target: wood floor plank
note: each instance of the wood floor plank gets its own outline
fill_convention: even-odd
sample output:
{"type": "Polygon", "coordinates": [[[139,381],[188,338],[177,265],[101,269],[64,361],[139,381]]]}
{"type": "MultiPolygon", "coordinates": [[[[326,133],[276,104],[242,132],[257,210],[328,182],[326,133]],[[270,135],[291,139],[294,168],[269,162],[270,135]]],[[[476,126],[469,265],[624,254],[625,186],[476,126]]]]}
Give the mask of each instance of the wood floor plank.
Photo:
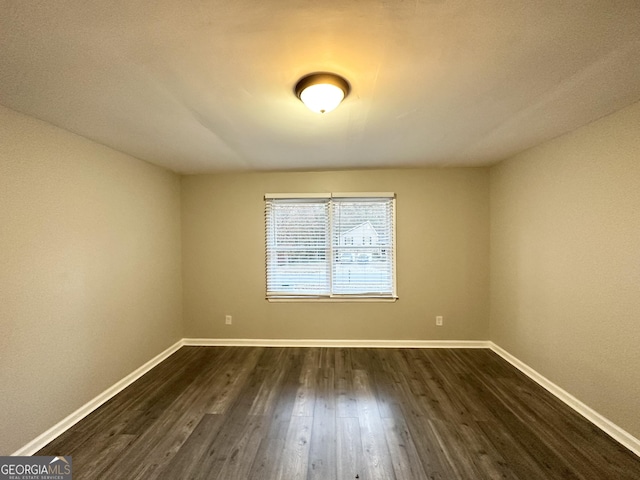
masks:
{"type": "Polygon", "coordinates": [[[162,477],[167,478],[172,478],[178,480],[193,478],[200,473],[198,468],[204,455],[207,451],[208,446],[212,443],[217,436],[220,428],[224,421],[224,415],[219,415],[205,414],[185,443],[180,448],[176,454],[167,464],[164,469],[162,477]]]}
{"type": "MultiPolygon", "coordinates": [[[[314,410],[312,431],[309,456],[309,469],[307,479],[312,480],[331,480],[337,478],[336,453],[336,443],[337,439],[336,428],[336,397],[334,389],[334,368],[321,367],[317,376],[315,409],[314,410]]],[[[322,361],[321,365],[326,364],[322,361]]]]}
{"type": "Polygon", "coordinates": [[[257,480],[274,479],[278,473],[279,469],[281,468],[285,442],[283,438],[264,438],[259,446],[258,451],[252,465],[249,473],[248,480],[257,480]]]}
{"type": "Polygon", "coordinates": [[[372,389],[368,374],[365,370],[354,370],[354,386],[357,398],[358,416],[360,428],[367,479],[376,480],[392,480],[396,478],[394,474],[389,451],[385,437],[376,397],[372,389]]]}
{"type": "Polygon", "coordinates": [[[223,385],[210,388],[213,395],[205,410],[210,414],[225,414],[237,397],[252,372],[255,368],[262,351],[261,349],[252,349],[244,358],[242,362],[237,362],[232,364],[227,368],[216,375],[225,379],[223,385]]]}
{"type": "Polygon", "coordinates": [[[225,459],[217,465],[214,465],[213,470],[218,474],[214,476],[210,475],[206,478],[214,478],[219,480],[238,479],[244,479],[248,478],[254,461],[262,441],[265,436],[269,420],[263,416],[250,416],[244,426],[231,444],[225,459]]]}
{"type": "Polygon", "coordinates": [[[377,349],[372,352],[369,368],[369,373],[373,389],[376,397],[378,408],[381,418],[391,418],[395,410],[394,406],[398,401],[395,394],[394,381],[391,376],[386,370],[381,358],[381,354],[383,354],[385,349],[377,349]]]}
{"type": "Polygon", "coordinates": [[[350,349],[336,348],[335,359],[334,376],[336,384],[335,389],[337,397],[336,403],[337,417],[358,417],[355,393],[353,386],[353,371],[351,367],[350,349]]]}
{"type": "Polygon", "coordinates": [[[505,462],[514,473],[517,478],[525,479],[528,478],[536,479],[540,478],[549,479],[558,478],[553,476],[553,472],[545,471],[535,459],[531,456],[530,452],[518,443],[514,437],[509,434],[505,429],[497,428],[495,424],[481,421],[477,424],[487,439],[492,442],[495,447],[501,454],[505,462]]]}
{"type": "Polygon", "coordinates": [[[389,480],[400,479],[460,480],[508,479],[515,480],[640,480],[640,459],[491,351],[480,349],[262,348],[258,347],[184,347],[38,452],[42,455],[73,455],[74,479],[112,479],[325,480],[389,480]]]}
{"type": "Polygon", "coordinates": [[[337,434],[336,445],[337,450],[336,455],[336,472],[338,480],[347,479],[365,479],[365,461],[362,446],[360,426],[358,418],[348,417],[338,417],[336,420],[336,430],[337,434]]]}
{"type": "Polygon", "coordinates": [[[481,432],[475,422],[471,424],[464,424],[456,425],[456,429],[462,444],[470,457],[474,459],[474,463],[480,470],[483,476],[494,479],[505,479],[514,480],[517,478],[508,465],[502,456],[495,447],[481,432]]]}
{"type": "Polygon", "coordinates": [[[248,479],[253,480],[271,479],[275,477],[280,467],[284,450],[285,440],[291,419],[299,384],[300,373],[302,368],[301,349],[294,348],[290,349],[281,349],[281,355],[277,360],[277,365],[285,370],[282,381],[275,389],[273,407],[270,411],[271,421],[266,436],[262,439],[249,473],[248,479]]]}
{"type": "Polygon", "coordinates": [[[281,461],[274,479],[279,480],[302,480],[307,478],[309,458],[311,433],[313,424],[313,417],[292,416],[284,443],[281,461]]]}
{"type": "Polygon", "coordinates": [[[198,479],[237,478],[246,478],[266,429],[266,419],[261,416],[253,416],[238,417],[234,419],[227,418],[220,427],[217,434],[208,445],[205,452],[200,458],[194,469],[195,473],[189,478],[198,479]],[[226,477],[218,477],[222,471],[232,476],[226,477]],[[245,476],[233,476],[237,474],[245,476]]]}
{"type": "Polygon", "coordinates": [[[416,447],[416,452],[424,471],[428,476],[428,478],[436,480],[462,478],[461,473],[457,466],[457,462],[450,451],[445,448],[440,439],[431,420],[416,415],[411,411],[407,411],[404,416],[406,423],[416,447]]]}
{"type": "Polygon", "coordinates": [[[276,368],[266,369],[266,373],[261,382],[258,390],[255,395],[248,414],[251,415],[265,415],[273,409],[279,392],[279,388],[286,375],[286,370],[279,364],[276,368]]]}
{"type": "Polygon", "coordinates": [[[77,454],[73,456],[74,475],[80,475],[86,478],[103,478],[103,472],[113,463],[118,459],[121,453],[130,446],[135,437],[132,435],[120,434],[111,437],[107,440],[100,437],[94,438],[94,444],[101,446],[92,450],[82,450],[77,454]]]}
{"type": "Polygon", "coordinates": [[[404,419],[401,415],[395,415],[383,419],[384,430],[395,475],[398,480],[426,480],[429,478],[424,470],[411,435],[404,419]]]}
{"type": "Polygon", "coordinates": [[[293,410],[292,415],[306,417],[312,417],[314,413],[315,403],[315,387],[318,368],[310,367],[303,367],[300,377],[299,385],[293,410]]]}
{"type": "Polygon", "coordinates": [[[121,453],[117,461],[108,468],[103,473],[106,478],[117,478],[119,471],[128,471],[128,479],[146,479],[156,478],[155,472],[164,468],[187,440],[201,419],[202,413],[193,411],[177,412],[167,410],[160,416],[158,420],[143,433],[130,443],[130,447],[121,453]]]}

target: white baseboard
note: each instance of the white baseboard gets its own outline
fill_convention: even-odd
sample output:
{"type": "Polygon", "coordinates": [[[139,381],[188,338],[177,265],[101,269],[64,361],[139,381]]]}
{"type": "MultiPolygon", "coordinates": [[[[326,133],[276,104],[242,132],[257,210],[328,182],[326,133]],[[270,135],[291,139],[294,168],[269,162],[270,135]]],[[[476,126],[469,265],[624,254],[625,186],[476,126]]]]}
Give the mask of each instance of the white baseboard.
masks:
{"type": "Polygon", "coordinates": [[[241,339],[219,338],[184,338],[184,346],[249,346],[272,347],[332,347],[355,348],[489,348],[489,341],[461,341],[439,340],[431,341],[409,340],[349,340],[327,339],[241,339]]]}
{"type": "Polygon", "coordinates": [[[149,371],[183,346],[183,340],[180,340],[165,350],[100,394],[30,442],[12,454],[14,456],[28,456],[32,455],[46,445],[63,433],[132,383],[149,371]]]}
{"type": "Polygon", "coordinates": [[[573,409],[613,438],[640,457],[640,440],[635,437],[606,418],[548,379],[529,366],[512,355],[508,352],[492,342],[488,342],[492,351],[499,355],[573,409]]]}

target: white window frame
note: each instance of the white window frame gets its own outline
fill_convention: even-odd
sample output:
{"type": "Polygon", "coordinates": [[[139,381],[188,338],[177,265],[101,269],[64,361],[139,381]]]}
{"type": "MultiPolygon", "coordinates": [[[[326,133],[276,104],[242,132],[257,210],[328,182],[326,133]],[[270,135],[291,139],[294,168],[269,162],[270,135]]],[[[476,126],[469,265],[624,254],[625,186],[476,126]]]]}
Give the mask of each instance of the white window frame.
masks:
{"type": "MultiPolygon", "coordinates": [[[[265,207],[268,200],[279,199],[295,200],[300,199],[322,199],[343,198],[392,198],[392,217],[391,221],[392,249],[392,269],[393,273],[392,284],[392,295],[359,294],[343,294],[313,295],[297,294],[275,295],[267,293],[265,298],[270,302],[390,302],[398,301],[397,284],[397,258],[396,253],[397,247],[396,228],[396,194],[391,192],[340,192],[336,193],[268,193],[264,195],[265,207]]],[[[331,262],[328,266],[330,271],[333,272],[333,241],[329,240],[329,258],[331,262]]],[[[265,233],[265,278],[268,274],[267,241],[265,233]]],[[[329,207],[329,220],[330,229],[333,228],[331,216],[332,207],[329,207]]]]}

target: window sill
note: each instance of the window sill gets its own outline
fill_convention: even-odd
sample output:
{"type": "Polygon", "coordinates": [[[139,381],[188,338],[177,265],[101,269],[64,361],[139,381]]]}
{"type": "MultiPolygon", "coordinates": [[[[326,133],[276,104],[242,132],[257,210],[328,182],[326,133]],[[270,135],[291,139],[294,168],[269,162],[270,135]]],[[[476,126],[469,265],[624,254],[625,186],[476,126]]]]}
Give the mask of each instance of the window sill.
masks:
{"type": "Polygon", "coordinates": [[[334,303],[393,303],[397,301],[399,297],[319,297],[315,297],[310,296],[306,297],[267,297],[266,300],[271,303],[305,303],[309,302],[311,303],[315,302],[334,303]]]}

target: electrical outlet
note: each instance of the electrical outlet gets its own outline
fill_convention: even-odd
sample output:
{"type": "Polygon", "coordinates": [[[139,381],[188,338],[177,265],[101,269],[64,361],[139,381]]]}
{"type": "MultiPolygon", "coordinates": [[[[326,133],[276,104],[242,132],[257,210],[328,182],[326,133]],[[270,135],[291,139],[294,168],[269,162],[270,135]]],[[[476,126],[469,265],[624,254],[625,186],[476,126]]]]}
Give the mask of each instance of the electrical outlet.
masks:
{"type": "Polygon", "coordinates": [[[443,324],[443,316],[436,316],[436,325],[438,326],[442,326],[443,324]]]}
{"type": "Polygon", "coordinates": [[[232,316],[230,315],[226,315],[225,318],[225,324],[227,325],[231,325],[232,323],[232,316]]]}

